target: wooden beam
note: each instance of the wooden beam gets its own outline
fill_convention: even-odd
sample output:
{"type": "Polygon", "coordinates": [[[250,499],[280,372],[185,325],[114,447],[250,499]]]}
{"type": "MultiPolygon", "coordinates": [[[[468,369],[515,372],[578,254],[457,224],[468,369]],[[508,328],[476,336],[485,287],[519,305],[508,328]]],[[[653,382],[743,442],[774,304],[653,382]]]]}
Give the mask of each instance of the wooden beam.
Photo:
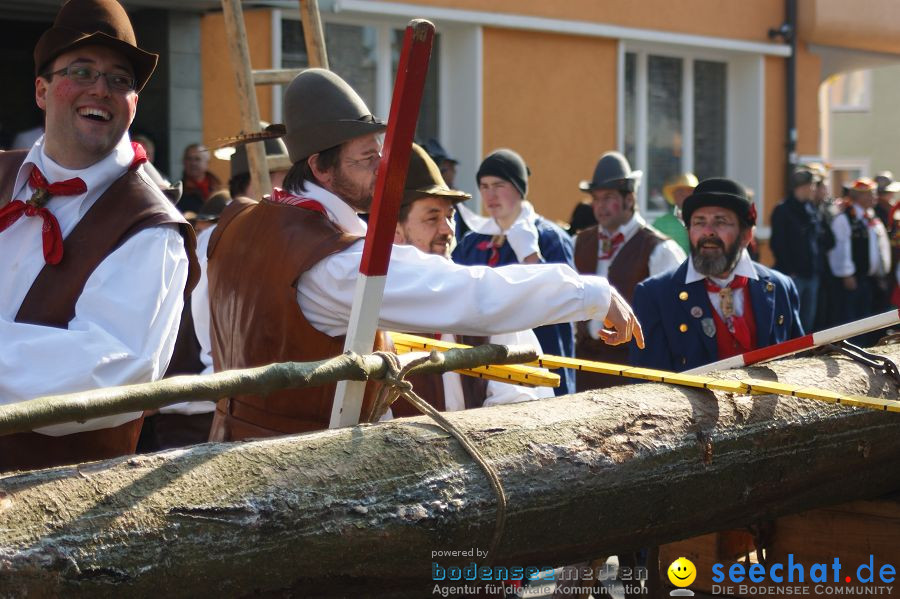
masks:
{"type": "MultiPolygon", "coordinates": [[[[260,117],[247,42],[247,35],[240,0],[222,0],[223,13],[228,42],[228,47],[236,80],[236,88],[240,110],[242,132],[250,132],[259,130],[260,117]]],[[[269,193],[272,187],[269,172],[266,166],[264,144],[252,143],[246,146],[251,177],[256,184],[256,188],[260,194],[269,193]]]]}
{"type": "Polygon", "coordinates": [[[301,18],[309,66],[329,69],[329,64],[327,54],[324,34],[319,12],[317,0],[299,0],[301,18]]]}

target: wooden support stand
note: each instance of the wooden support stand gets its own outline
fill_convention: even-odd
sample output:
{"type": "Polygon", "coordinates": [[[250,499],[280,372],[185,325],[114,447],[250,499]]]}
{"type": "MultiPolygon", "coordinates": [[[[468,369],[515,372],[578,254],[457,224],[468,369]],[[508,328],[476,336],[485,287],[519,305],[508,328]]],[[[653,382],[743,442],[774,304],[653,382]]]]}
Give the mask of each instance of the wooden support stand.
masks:
{"type": "MultiPolygon", "coordinates": [[[[891,565],[896,571],[900,566],[900,498],[894,496],[875,500],[862,500],[803,512],[779,518],[772,522],[771,536],[763,560],[757,554],[752,542],[753,537],[744,531],[722,531],[664,545],[660,549],[660,568],[664,586],[667,590],[672,588],[666,577],[667,567],[678,557],[685,557],[693,562],[698,572],[696,580],[690,587],[692,591],[724,596],[756,598],[773,595],[771,587],[782,590],[786,587],[808,586],[813,595],[817,584],[833,589],[819,596],[860,594],[853,589],[883,585],[878,576],[882,566],[891,565]],[[728,570],[733,563],[743,563],[747,568],[756,563],[763,563],[767,573],[764,582],[755,583],[747,579],[735,584],[727,578],[728,570]],[[773,583],[768,575],[769,567],[775,563],[784,564],[784,580],[780,583],[773,583]],[[811,569],[817,564],[826,565],[827,582],[811,581],[811,569]],[[712,579],[712,566],[720,562],[727,579],[717,584],[712,579]],[[787,579],[788,562],[802,566],[803,582],[798,581],[799,570],[795,570],[793,582],[787,579]],[[871,561],[874,581],[861,583],[858,575],[868,576],[868,567],[858,570],[871,561]],[[841,565],[839,582],[834,582],[834,563],[836,557],[841,565]],[[725,591],[722,587],[732,587],[732,592],[725,591]]],[[[777,592],[779,596],[787,596],[784,592],[777,592]]]]}

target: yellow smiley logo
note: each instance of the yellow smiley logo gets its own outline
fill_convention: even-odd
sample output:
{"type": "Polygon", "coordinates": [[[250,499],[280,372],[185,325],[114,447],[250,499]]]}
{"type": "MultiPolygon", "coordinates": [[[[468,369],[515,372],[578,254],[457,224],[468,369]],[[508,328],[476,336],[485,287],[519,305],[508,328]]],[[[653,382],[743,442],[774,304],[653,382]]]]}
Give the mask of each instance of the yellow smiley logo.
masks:
{"type": "Polygon", "coordinates": [[[668,577],[671,583],[677,587],[687,587],[693,583],[696,577],[697,571],[693,563],[689,560],[683,557],[678,557],[669,567],[667,571],[668,577]]]}

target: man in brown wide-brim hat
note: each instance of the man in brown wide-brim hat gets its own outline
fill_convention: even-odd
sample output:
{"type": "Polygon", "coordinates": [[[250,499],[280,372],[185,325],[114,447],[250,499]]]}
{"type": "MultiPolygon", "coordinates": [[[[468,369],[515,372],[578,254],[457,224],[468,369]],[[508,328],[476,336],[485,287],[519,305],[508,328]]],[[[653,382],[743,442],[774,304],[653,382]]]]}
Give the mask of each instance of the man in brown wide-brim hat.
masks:
{"type": "MultiPolygon", "coordinates": [[[[35,99],[45,114],[45,134],[27,151],[0,152],[0,252],[10,263],[0,271],[0,338],[0,403],[25,401],[38,397],[160,379],[171,357],[184,297],[197,279],[193,231],[143,170],[144,152],[131,144],[127,132],[135,116],[138,94],[153,72],[158,57],[138,47],[127,13],[116,0],[71,0],[62,6],[51,28],[42,35],[35,48],[35,99]]],[[[0,437],[0,471],[37,468],[107,458],[134,452],[143,417],[140,411],[75,423],[56,424],[30,432],[0,437]]]]}
{"type": "MultiPolygon", "coordinates": [[[[468,193],[450,188],[443,178],[440,168],[423,147],[413,144],[402,202],[395,231],[394,244],[410,245],[425,253],[442,256],[449,261],[454,240],[454,220],[456,205],[472,197],[468,193]]],[[[418,395],[439,411],[455,411],[470,408],[520,402],[555,396],[553,389],[548,387],[527,388],[522,386],[460,375],[454,372],[439,374],[411,375],[407,380],[412,383],[418,395]]],[[[438,337],[443,341],[475,346],[490,343],[513,345],[528,345],[538,349],[541,345],[532,330],[491,336],[457,336],[443,333],[438,337]]],[[[415,416],[420,414],[416,408],[401,399],[390,406],[394,417],[415,416]]]]}
{"type": "MultiPolygon", "coordinates": [[[[260,202],[234,200],[223,212],[209,245],[209,287],[213,356],[216,370],[256,366],[273,362],[318,360],[342,354],[367,226],[357,215],[371,208],[385,125],[374,117],[360,96],[338,75],[323,69],[305,69],[287,88],[284,100],[285,140],[292,166],[284,181],[284,187],[260,202]]],[[[623,343],[641,331],[626,303],[600,277],[581,277],[565,265],[517,265],[498,270],[454,265],[443,256],[426,254],[412,246],[393,247],[378,326],[400,331],[493,334],[529,329],[542,324],[605,317],[611,322],[610,342],[623,343]]],[[[279,391],[263,396],[239,396],[219,401],[210,440],[227,440],[295,433],[327,428],[330,418],[335,385],[316,388],[279,391]]],[[[372,405],[370,393],[363,404],[363,417],[372,405]]]]}

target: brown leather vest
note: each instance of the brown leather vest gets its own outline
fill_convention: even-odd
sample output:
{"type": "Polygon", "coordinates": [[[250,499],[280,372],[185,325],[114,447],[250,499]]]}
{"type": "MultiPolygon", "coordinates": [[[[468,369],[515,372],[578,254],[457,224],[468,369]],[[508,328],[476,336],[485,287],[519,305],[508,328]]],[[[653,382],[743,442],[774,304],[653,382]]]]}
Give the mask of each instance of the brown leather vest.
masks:
{"type": "MultiPolygon", "coordinates": [[[[179,225],[190,263],[185,295],[189,295],[199,277],[199,266],[196,259],[196,240],[193,230],[169,201],[149,182],[135,171],[129,171],[110,185],[64,240],[64,258],[56,265],[44,265],[24,299],[15,318],[17,322],[65,328],[75,315],[75,305],[90,275],[105,258],[137,232],[154,226],[179,225]]],[[[110,458],[134,452],[142,422],[141,418],[117,427],[55,437],[34,433],[21,433],[0,437],[0,471],[41,468],[110,458]]],[[[23,151],[0,152],[0,208],[10,202],[16,175],[27,154],[23,151]]]]}
{"type": "MultiPolygon", "coordinates": [[[[646,224],[636,232],[622,247],[616,255],[609,267],[607,277],[611,285],[630,303],[636,286],[641,281],[649,276],[649,257],[656,246],[669,238],[646,224]]],[[[578,322],[576,328],[576,358],[620,364],[628,363],[629,344],[610,346],[598,339],[594,339],[589,335],[587,322],[578,322]]],[[[599,226],[594,226],[580,232],[576,237],[574,259],[576,270],[582,274],[596,274],[599,251],[599,226]]],[[[581,371],[577,376],[577,386],[579,391],[608,387],[622,383],[621,378],[581,371]]]]}
{"type": "MultiPolygon", "coordinates": [[[[255,367],[285,361],[305,362],[326,359],[343,353],[344,337],[332,337],[317,330],[307,321],[297,302],[297,286],[300,276],[324,258],[347,248],[358,239],[342,232],[321,213],[290,205],[239,198],[233,201],[223,212],[209,245],[209,284],[211,338],[215,371],[255,367]]],[[[320,387],[277,391],[264,396],[245,395],[220,400],[210,436],[210,441],[226,441],[320,430],[328,427],[335,388],[335,383],[320,387]]],[[[373,397],[374,385],[368,384],[362,414],[369,410],[373,397]]],[[[379,331],[375,349],[384,348],[384,336],[379,331]]]]}
{"type": "MultiPolygon", "coordinates": [[[[407,377],[408,381],[413,384],[414,391],[428,403],[438,411],[445,411],[446,407],[443,380],[441,374],[421,374],[407,377]]],[[[461,374],[460,378],[466,409],[481,407],[486,399],[487,381],[483,379],[461,374]]],[[[421,415],[418,410],[401,397],[392,406],[392,411],[395,418],[421,415]]],[[[488,337],[464,336],[458,336],[458,342],[465,345],[476,346],[482,345],[488,341],[488,337]]]]}

